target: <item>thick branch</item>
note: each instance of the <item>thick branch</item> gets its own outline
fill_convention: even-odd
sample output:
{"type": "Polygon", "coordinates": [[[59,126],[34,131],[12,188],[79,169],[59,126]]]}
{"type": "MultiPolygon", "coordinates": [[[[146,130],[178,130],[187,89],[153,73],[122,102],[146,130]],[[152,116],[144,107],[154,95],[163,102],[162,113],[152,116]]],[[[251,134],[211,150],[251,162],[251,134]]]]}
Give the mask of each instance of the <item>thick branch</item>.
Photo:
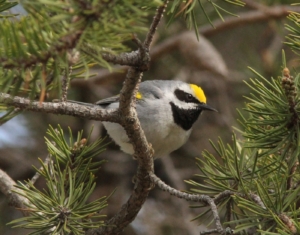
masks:
{"type": "MultiPolygon", "coordinates": [[[[91,230],[87,232],[88,235],[105,234],[119,234],[127,225],[133,221],[148,196],[149,192],[152,188],[152,183],[149,177],[149,173],[153,173],[153,157],[152,159],[153,152],[152,147],[149,145],[139,122],[135,108],[135,95],[143,74],[144,68],[148,68],[149,59],[149,55],[146,51],[148,49],[144,47],[139,49],[139,53],[138,57],[142,59],[140,66],[136,67],[129,67],[126,78],[122,89],[120,93],[120,101],[119,110],[120,114],[123,118],[120,123],[124,128],[134,148],[134,156],[138,162],[138,169],[135,178],[135,184],[131,195],[127,202],[123,205],[119,212],[108,221],[106,222],[106,226],[95,230],[91,230]]],[[[164,11],[166,4],[165,4],[159,8],[152,24],[158,24],[164,11]]],[[[151,42],[153,35],[156,30],[150,30],[146,38],[145,42],[151,42]]]]}
{"type": "Polygon", "coordinates": [[[133,52],[123,53],[119,54],[121,55],[116,55],[108,53],[102,53],[101,56],[108,62],[115,64],[133,66],[137,66],[141,63],[141,59],[138,51],[131,51],[133,52]]]}
{"type": "Polygon", "coordinates": [[[105,110],[96,105],[82,105],[74,103],[68,102],[61,102],[57,103],[53,102],[44,102],[40,103],[39,101],[33,101],[22,97],[14,96],[0,92],[0,103],[17,108],[21,110],[25,110],[37,112],[57,114],[63,115],[67,115],[86,119],[103,121],[118,122],[120,121],[120,117],[117,110],[105,110]]]}
{"type": "Polygon", "coordinates": [[[16,182],[8,176],[5,172],[0,169],[0,191],[8,198],[9,202],[9,204],[21,210],[25,216],[27,214],[26,212],[26,208],[25,204],[28,203],[28,200],[24,197],[11,191],[13,190],[17,191],[18,189],[14,187],[16,184],[16,182]]]}
{"type": "Polygon", "coordinates": [[[152,156],[153,152],[151,147],[149,146],[143,131],[138,120],[136,110],[132,107],[136,104],[133,103],[135,90],[137,85],[140,81],[142,73],[133,68],[130,68],[120,94],[120,115],[125,117],[121,123],[125,130],[134,148],[135,156],[138,161],[138,168],[135,180],[135,185],[131,195],[127,202],[122,207],[119,212],[108,221],[106,222],[106,226],[96,230],[89,231],[87,234],[91,235],[102,234],[119,234],[129,223],[133,221],[148,196],[149,192],[151,189],[151,182],[148,176],[148,172],[153,172],[153,160],[152,156]]]}
{"type": "Polygon", "coordinates": [[[141,65],[141,59],[139,53],[139,51],[135,51],[124,53],[122,53],[118,55],[107,52],[104,52],[99,55],[99,54],[93,47],[86,44],[79,50],[89,56],[97,58],[97,57],[101,56],[104,60],[110,63],[115,64],[131,66],[138,66],[140,63],[141,65]]]}

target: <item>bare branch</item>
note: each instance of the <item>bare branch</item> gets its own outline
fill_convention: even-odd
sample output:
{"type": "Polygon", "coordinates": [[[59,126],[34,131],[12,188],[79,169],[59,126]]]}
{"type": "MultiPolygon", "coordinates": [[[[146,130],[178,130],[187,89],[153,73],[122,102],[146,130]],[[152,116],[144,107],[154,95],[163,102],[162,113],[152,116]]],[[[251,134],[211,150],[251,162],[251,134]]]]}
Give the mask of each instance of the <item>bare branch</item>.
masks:
{"type": "Polygon", "coordinates": [[[27,207],[24,205],[29,202],[28,201],[26,198],[14,192],[13,193],[13,189],[15,191],[19,190],[13,185],[16,185],[16,182],[7,175],[4,171],[0,169],[0,191],[8,198],[9,202],[9,204],[15,207],[20,210],[21,210],[24,215],[27,215],[27,210],[26,212],[27,207]]]}
{"type": "Polygon", "coordinates": [[[228,190],[225,190],[225,191],[219,194],[214,198],[214,202],[217,204],[221,202],[222,200],[227,198],[233,195],[235,195],[239,196],[243,198],[249,198],[255,202],[255,203],[261,207],[261,208],[266,209],[266,207],[259,196],[253,193],[246,194],[242,193],[240,193],[228,190]]]}
{"type": "Polygon", "coordinates": [[[225,190],[225,191],[217,195],[214,199],[215,203],[217,204],[221,202],[222,200],[227,198],[231,196],[231,195],[235,195],[235,192],[229,190],[225,190]]]}
{"type": "Polygon", "coordinates": [[[159,178],[153,173],[150,173],[150,177],[153,183],[158,186],[158,187],[164,191],[166,191],[172,195],[173,195],[179,198],[182,198],[188,201],[201,202],[206,204],[210,206],[215,221],[216,227],[216,231],[220,233],[222,233],[224,230],[221,224],[219,215],[217,209],[216,205],[213,199],[206,195],[202,195],[185,193],[171,187],[166,184],[159,178]]]}
{"type": "MultiPolygon", "coordinates": [[[[32,184],[33,186],[37,180],[38,180],[41,175],[39,172],[36,172],[35,174],[30,181],[32,184]]],[[[50,159],[50,155],[48,154],[44,162],[44,165],[47,166],[48,166],[49,162],[51,161],[50,159]]],[[[41,165],[40,170],[43,170],[43,168],[41,165]]],[[[28,187],[30,187],[28,183],[27,186],[28,187]]]]}
{"type": "Polygon", "coordinates": [[[64,71],[64,73],[65,73],[62,78],[62,93],[61,100],[62,102],[66,102],[67,100],[67,96],[69,85],[70,80],[70,76],[72,72],[72,65],[70,65],[67,72],[67,70],[64,71]]]}
{"type": "Polygon", "coordinates": [[[14,96],[0,92],[0,103],[4,103],[8,106],[19,108],[21,110],[26,110],[30,111],[48,113],[66,115],[93,120],[106,121],[115,122],[119,122],[121,118],[120,117],[117,110],[105,110],[96,105],[86,104],[88,105],[82,105],[74,103],[68,102],[59,103],[51,102],[43,102],[41,103],[37,101],[33,101],[22,97],[14,96]]]}
{"type": "MultiPolygon", "coordinates": [[[[131,52],[121,53],[118,55],[107,52],[105,52],[101,53],[102,58],[106,61],[110,63],[122,65],[133,66],[137,66],[141,63],[141,59],[138,51],[133,51],[131,52]]],[[[86,44],[79,50],[89,56],[97,58],[99,56],[97,51],[92,47],[86,44]]]]}
{"type": "Polygon", "coordinates": [[[121,55],[117,55],[111,54],[106,52],[101,54],[103,58],[104,59],[108,62],[115,64],[131,66],[137,66],[141,63],[141,59],[138,51],[131,51],[133,52],[123,53],[119,54],[121,55]]]}
{"type": "Polygon", "coordinates": [[[144,43],[145,48],[149,49],[153,40],[153,37],[157,29],[157,27],[162,18],[166,8],[169,1],[165,1],[162,6],[157,9],[157,12],[153,19],[152,23],[149,30],[145,40],[144,43]]]}

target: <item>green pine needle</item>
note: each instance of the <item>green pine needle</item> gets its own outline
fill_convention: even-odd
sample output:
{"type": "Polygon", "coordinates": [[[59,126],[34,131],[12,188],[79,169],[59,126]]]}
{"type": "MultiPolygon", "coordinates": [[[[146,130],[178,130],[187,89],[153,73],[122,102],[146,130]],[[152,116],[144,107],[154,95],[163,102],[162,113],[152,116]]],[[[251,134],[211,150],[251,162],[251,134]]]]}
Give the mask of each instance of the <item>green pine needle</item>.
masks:
{"type": "Polygon", "coordinates": [[[98,170],[103,161],[94,163],[92,158],[103,151],[102,140],[98,140],[91,144],[88,144],[91,131],[86,139],[82,137],[83,133],[80,131],[75,139],[72,133],[69,129],[69,142],[66,141],[64,132],[59,125],[56,129],[50,126],[48,133],[51,139],[46,141],[50,155],[50,163],[46,165],[41,161],[42,167],[38,172],[41,176],[45,178],[47,187],[41,191],[34,186],[29,180],[26,185],[20,182],[17,187],[19,190],[15,192],[29,199],[27,206],[30,215],[13,221],[9,223],[15,227],[21,227],[35,230],[31,234],[56,233],[60,234],[71,233],[78,235],[83,233],[83,229],[92,228],[97,228],[104,225],[102,219],[106,216],[99,214],[101,210],[107,206],[107,197],[103,197],[91,202],[87,202],[96,185],[93,171],[98,170]]]}

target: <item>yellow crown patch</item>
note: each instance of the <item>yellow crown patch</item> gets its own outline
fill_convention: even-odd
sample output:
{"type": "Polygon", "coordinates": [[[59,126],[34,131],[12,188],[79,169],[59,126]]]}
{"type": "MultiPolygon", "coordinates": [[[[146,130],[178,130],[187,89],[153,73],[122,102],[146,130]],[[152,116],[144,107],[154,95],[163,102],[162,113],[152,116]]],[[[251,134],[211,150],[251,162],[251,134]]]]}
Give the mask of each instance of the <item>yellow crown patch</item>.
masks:
{"type": "Polygon", "coordinates": [[[191,89],[193,90],[196,97],[200,102],[205,103],[206,103],[206,97],[203,90],[198,86],[194,84],[190,84],[191,89]]]}
{"type": "Polygon", "coordinates": [[[142,94],[139,92],[137,92],[135,97],[137,98],[135,99],[142,99],[142,94]]]}

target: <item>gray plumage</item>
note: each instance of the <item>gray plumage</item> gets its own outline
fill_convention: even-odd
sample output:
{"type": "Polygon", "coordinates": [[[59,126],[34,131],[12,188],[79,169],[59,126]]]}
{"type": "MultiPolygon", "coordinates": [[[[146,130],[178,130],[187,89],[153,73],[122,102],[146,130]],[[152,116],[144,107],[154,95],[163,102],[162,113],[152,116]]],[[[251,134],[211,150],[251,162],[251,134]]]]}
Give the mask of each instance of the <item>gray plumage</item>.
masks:
{"type": "MultiPolygon", "coordinates": [[[[197,119],[203,109],[214,110],[199,100],[199,98],[190,85],[181,81],[165,80],[153,80],[140,83],[139,92],[141,98],[136,100],[136,109],[143,130],[149,143],[151,143],[154,150],[155,151],[154,156],[159,157],[166,155],[179,148],[186,142],[190,135],[192,128],[186,130],[182,128],[182,126],[175,122],[174,109],[171,108],[171,103],[179,110],[177,116],[179,121],[181,121],[181,112],[188,114],[190,113],[197,112],[193,122],[197,119]],[[174,93],[176,89],[184,92],[184,94],[191,94],[196,102],[186,102],[178,99],[174,93]]],[[[133,154],[134,152],[124,129],[119,124],[108,122],[103,122],[103,124],[111,138],[121,147],[121,150],[129,154],[133,154]]],[[[119,95],[99,101],[96,104],[106,109],[111,109],[118,108],[119,95]]]]}

